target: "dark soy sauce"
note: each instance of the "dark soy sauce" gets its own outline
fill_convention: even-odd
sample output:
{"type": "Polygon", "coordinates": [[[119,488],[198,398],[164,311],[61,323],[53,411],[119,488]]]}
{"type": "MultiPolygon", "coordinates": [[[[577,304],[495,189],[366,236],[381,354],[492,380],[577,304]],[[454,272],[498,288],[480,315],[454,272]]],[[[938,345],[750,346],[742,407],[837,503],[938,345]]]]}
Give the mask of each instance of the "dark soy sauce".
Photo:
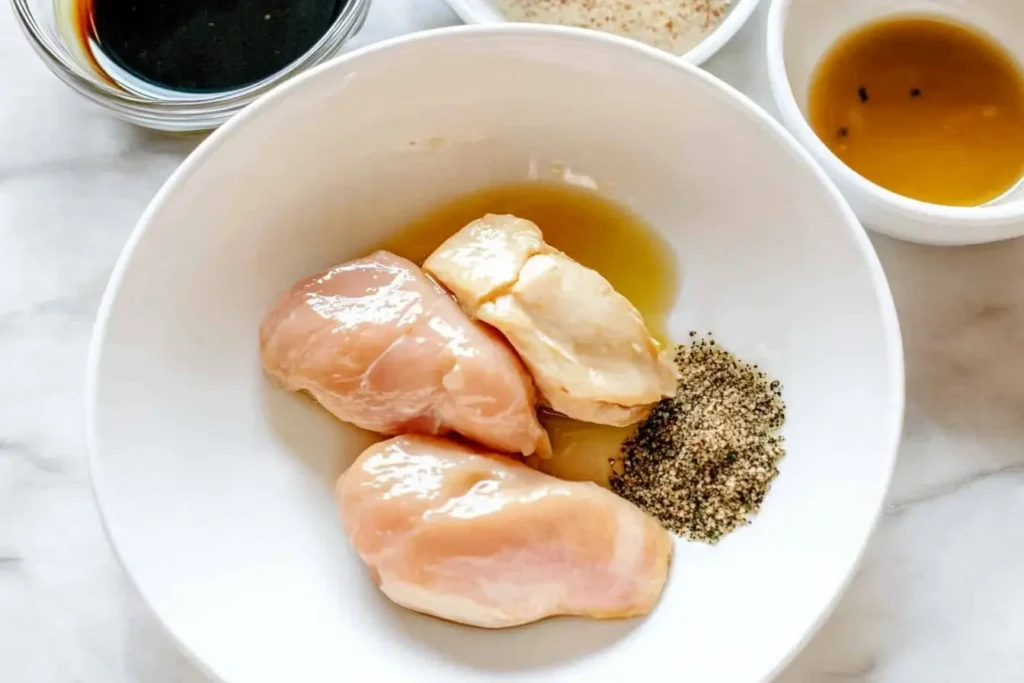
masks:
{"type": "Polygon", "coordinates": [[[78,13],[81,34],[98,67],[113,80],[133,90],[145,90],[147,84],[157,89],[188,93],[212,93],[234,90],[260,81],[283,69],[307,52],[329,29],[347,0],[79,0],[82,4],[78,13]]]}

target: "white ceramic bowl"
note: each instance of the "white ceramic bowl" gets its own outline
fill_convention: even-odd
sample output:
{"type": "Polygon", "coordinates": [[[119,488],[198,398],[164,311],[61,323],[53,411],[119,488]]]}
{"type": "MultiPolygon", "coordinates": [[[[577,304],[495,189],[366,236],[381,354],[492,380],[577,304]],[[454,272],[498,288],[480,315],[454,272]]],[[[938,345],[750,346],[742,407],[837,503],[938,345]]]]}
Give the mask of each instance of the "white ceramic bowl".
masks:
{"type": "Polygon", "coordinates": [[[681,681],[752,683],[764,680],[787,660],[823,618],[851,575],[879,512],[895,458],[903,408],[903,371],[898,325],[885,278],[865,234],[832,184],[784,130],[742,95],[682,61],[632,42],[586,31],[519,25],[449,29],[405,37],[362,50],[303,75],[245,111],[202,144],[162,189],[142,218],[112,277],[100,311],[90,360],[89,401],[91,462],[95,489],[113,545],[142,594],[186,651],[228,683],[517,680],[594,682],[670,676],[681,681]],[[674,247],[685,281],[669,327],[677,338],[692,330],[711,330],[723,344],[783,380],[786,389],[788,457],[758,519],[716,547],[678,542],[669,585],[656,612],[645,620],[603,623],[561,619],[499,633],[460,627],[398,609],[380,595],[342,533],[332,497],[333,481],[368,441],[366,435],[339,423],[312,403],[271,387],[258,366],[257,325],[278,293],[308,273],[366,253],[392,231],[439,202],[492,183],[550,176],[594,185],[643,214],[674,247]]]}
{"type": "MultiPolygon", "coordinates": [[[[694,65],[701,65],[717,53],[725,44],[729,42],[752,15],[761,0],[734,0],[724,20],[707,36],[698,44],[680,56],[694,65]]],[[[494,0],[446,0],[451,9],[465,22],[471,24],[494,24],[503,23],[507,21],[494,0]]]]}
{"type": "Polygon", "coordinates": [[[772,0],[768,15],[767,44],[768,73],[773,96],[784,124],[811,153],[836,183],[866,227],[897,238],[920,243],[943,245],[961,245],[991,242],[1024,235],[1024,185],[1020,185],[998,201],[982,207],[946,207],[904,197],[867,180],[840,161],[815,134],[806,118],[808,93],[813,72],[821,58],[841,37],[860,26],[886,17],[904,15],[927,15],[950,19],[986,32],[998,41],[1024,65],[1024,3],[1019,0],[781,0],[772,0]]]}

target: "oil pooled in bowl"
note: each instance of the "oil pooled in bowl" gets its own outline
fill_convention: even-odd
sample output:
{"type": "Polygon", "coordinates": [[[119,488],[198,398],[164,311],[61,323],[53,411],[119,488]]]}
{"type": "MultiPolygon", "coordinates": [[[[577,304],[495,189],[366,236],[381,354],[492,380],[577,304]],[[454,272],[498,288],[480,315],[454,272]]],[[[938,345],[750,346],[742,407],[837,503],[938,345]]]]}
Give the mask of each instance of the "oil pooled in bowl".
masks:
{"type": "Polygon", "coordinates": [[[158,96],[174,93],[209,94],[236,90],[261,81],[288,66],[314,46],[333,24],[347,0],[77,0],[76,29],[89,57],[98,71],[127,90],[158,96]]]}
{"type": "Polygon", "coordinates": [[[935,18],[905,17],[874,22],[841,39],[822,59],[815,72],[809,94],[809,120],[816,134],[842,162],[865,178],[898,194],[927,202],[955,206],[975,206],[993,200],[1012,188],[1024,173],[1024,76],[1014,58],[991,39],[973,30],[935,18]]]}
{"type": "MultiPolygon", "coordinates": [[[[652,334],[664,344],[668,344],[667,319],[675,302],[679,286],[679,274],[672,248],[638,215],[594,191],[560,183],[524,182],[495,187],[465,196],[438,208],[405,228],[380,247],[420,264],[445,240],[469,223],[488,213],[511,214],[533,221],[542,230],[546,242],[584,265],[597,271],[638,309],[652,334]]],[[[585,423],[557,415],[542,413],[541,418],[552,439],[554,457],[541,463],[541,470],[564,479],[593,481],[607,487],[613,462],[621,457],[621,445],[635,430],[637,425],[621,428],[585,423]]]]}

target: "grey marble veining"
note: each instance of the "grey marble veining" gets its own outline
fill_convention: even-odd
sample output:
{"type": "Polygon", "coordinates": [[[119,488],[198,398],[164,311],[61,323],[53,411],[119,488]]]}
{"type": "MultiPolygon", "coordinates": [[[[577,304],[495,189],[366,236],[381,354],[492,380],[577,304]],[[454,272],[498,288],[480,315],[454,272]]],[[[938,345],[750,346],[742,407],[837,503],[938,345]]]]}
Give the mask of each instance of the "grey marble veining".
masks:
{"type": "MultiPolygon", "coordinates": [[[[83,367],[92,320],[106,279],[136,219],[155,191],[198,140],[147,133],[118,122],[78,98],[46,71],[22,38],[9,11],[0,11],[0,316],[0,681],[15,683],[207,683],[207,679],[178,654],[121,573],[101,532],[83,461],[83,367]]],[[[1024,680],[1024,241],[957,249],[928,248],[875,237],[900,313],[907,359],[908,399],[905,438],[887,508],[856,578],[827,623],[779,679],[783,683],[998,683],[1024,680]]],[[[441,0],[378,0],[358,44],[407,30],[455,22],[441,0]]],[[[767,105],[767,91],[760,73],[764,8],[740,38],[709,68],[767,105]]]]}

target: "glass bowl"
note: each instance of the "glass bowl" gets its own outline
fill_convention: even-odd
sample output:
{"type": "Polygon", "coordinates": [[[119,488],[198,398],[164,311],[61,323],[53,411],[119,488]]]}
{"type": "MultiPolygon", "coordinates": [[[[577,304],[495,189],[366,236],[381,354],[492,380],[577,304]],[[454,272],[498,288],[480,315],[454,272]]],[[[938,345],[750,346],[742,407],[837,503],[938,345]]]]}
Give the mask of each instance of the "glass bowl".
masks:
{"type": "Polygon", "coordinates": [[[345,43],[359,31],[366,19],[371,0],[348,0],[327,32],[301,57],[283,69],[260,81],[242,88],[216,93],[148,93],[128,89],[112,80],[98,68],[77,28],[76,14],[84,0],[11,0],[14,12],[31,45],[55,75],[80,94],[120,118],[143,127],[170,132],[198,132],[216,128],[259,96],[291,77],[337,54],[345,43]]]}

